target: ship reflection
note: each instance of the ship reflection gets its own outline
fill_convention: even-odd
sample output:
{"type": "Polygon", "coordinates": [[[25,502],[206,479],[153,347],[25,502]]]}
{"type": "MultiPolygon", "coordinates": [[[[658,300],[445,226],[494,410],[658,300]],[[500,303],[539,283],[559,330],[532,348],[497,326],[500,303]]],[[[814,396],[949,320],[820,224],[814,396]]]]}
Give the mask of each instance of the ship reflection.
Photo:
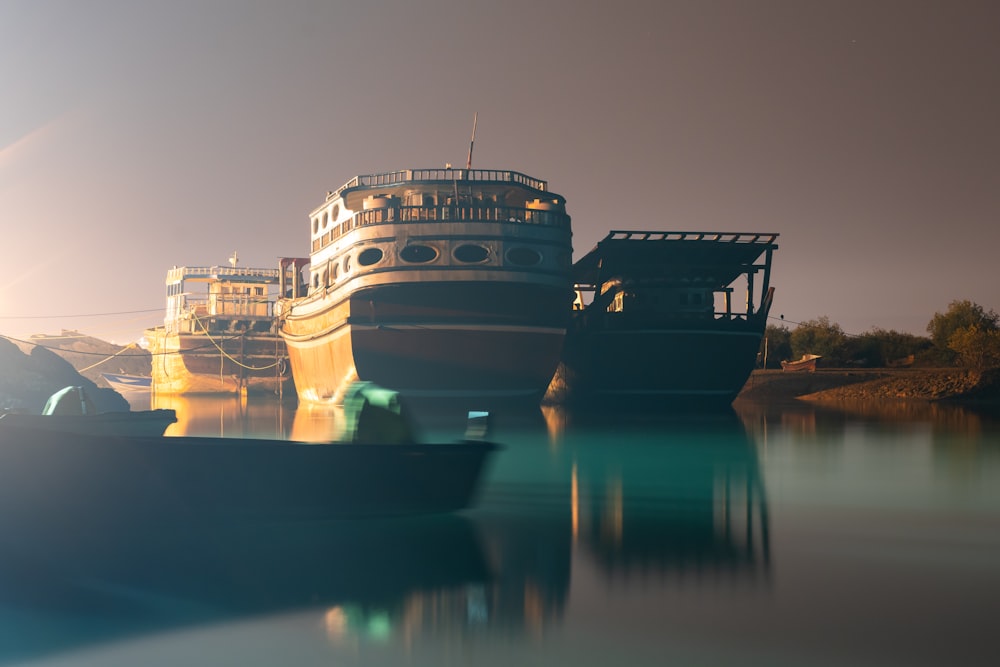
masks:
{"type": "Polygon", "coordinates": [[[679,577],[707,572],[737,574],[750,579],[769,574],[769,523],[765,490],[754,444],[732,410],[680,416],[627,416],[551,414],[553,439],[571,460],[570,498],[574,538],[588,551],[607,575],[629,574],[632,570],[669,574],[679,577]]]}

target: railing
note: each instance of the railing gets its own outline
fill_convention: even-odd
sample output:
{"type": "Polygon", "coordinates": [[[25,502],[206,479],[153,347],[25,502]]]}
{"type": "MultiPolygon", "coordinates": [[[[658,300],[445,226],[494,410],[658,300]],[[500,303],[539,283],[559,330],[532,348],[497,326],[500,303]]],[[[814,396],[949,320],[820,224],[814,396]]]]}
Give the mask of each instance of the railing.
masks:
{"type": "Polygon", "coordinates": [[[778,237],[778,233],[704,232],[664,231],[657,232],[653,231],[626,231],[614,230],[609,232],[603,241],[616,240],[683,241],[709,241],[723,243],[752,243],[773,244],[778,237]]]}
{"type": "Polygon", "coordinates": [[[312,241],[312,252],[317,251],[353,229],[372,224],[424,222],[504,222],[570,228],[570,216],[562,211],[539,210],[516,207],[492,206],[465,206],[443,205],[441,206],[401,206],[360,211],[334,228],[312,241]]]}
{"type": "Polygon", "coordinates": [[[211,280],[217,278],[235,277],[244,278],[259,278],[261,283],[276,283],[279,277],[279,270],[258,268],[213,266],[214,267],[175,267],[168,271],[166,283],[178,283],[184,280],[211,280]]]}
{"type": "Polygon", "coordinates": [[[506,170],[458,169],[444,168],[442,169],[415,169],[356,176],[336,190],[327,193],[326,201],[339,197],[346,190],[358,187],[381,187],[397,185],[405,183],[452,181],[464,182],[471,181],[482,182],[513,183],[540,191],[548,191],[548,185],[546,181],[528,176],[519,172],[506,170]]]}

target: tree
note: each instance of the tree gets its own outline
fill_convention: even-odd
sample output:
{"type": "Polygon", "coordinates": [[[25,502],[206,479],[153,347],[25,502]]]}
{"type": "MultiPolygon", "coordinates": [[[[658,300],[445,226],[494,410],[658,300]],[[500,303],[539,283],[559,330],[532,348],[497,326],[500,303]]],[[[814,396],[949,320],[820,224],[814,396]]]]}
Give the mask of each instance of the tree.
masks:
{"type": "Polygon", "coordinates": [[[976,325],[960,328],[953,332],[949,340],[948,347],[957,354],[963,365],[973,370],[982,371],[991,368],[1000,367],[1000,328],[986,329],[976,325]]]}
{"type": "Polygon", "coordinates": [[[760,364],[762,368],[765,363],[767,368],[779,368],[781,360],[791,360],[792,353],[790,332],[788,328],[784,326],[768,325],[765,330],[764,339],[761,343],[760,354],[760,364]]]}
{"type": "Polygon", "coordinates": [[[953,334],[960,329],[972,327],[977,327],[984,331],[997,330],[1000,317],[997,313],[991,310],[987,311],[980,305],[968,300],[957,300],[950,303],[947,311],[943,314],[936,312],[928,324],[927,329],[935,346],[942,350],[949,350],[949,342],[953,334]]]}
{"type": "Polygon", "coordinates": [[[790,335],[793,358],[799,358],[804,354],[816,354],[825,358],[827,362],[833,365],[841,365],[846,362],[845,347],[846,335],[838,324],[830,322],[828,316],[822,316],[817,319],[802,322],[790,335]]]}

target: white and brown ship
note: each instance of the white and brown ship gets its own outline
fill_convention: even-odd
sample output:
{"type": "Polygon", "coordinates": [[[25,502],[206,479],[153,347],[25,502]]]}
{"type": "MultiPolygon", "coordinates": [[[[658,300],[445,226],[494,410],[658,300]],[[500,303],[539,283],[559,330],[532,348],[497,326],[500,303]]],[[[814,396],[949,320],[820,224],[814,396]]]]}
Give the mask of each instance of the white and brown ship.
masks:
{"type": "Polygon", "coordinates": [[[273,307],[278,295],[279,269],[248,268],[238,267],[235,253],[228,266],[197,267],[193,266],[175,267],[169,270],[166,277],[167,301],[164,325],[146,330],[145,337],[152,355],[152,392],[160,394],[235,393],[280,393],[294,391],[283,342],[276,329],[273,307]]]}
{"type": "Polygon", "coordinates": [[[299,399],[309,402],[337,402],[353,380],[368,380],[411,397],[452,397],[541,398],[558,364],[570,314],[573,292],[570,272],[572,261],[571,230],[564,198],[550,191],[547,182],[511,170],[445,169],[416,169],[357,176],[333,192],[310,214],[311,246],[307,272],[301,270],[307,259],[284,259],[281,274],[305,275],[281,287],[287,297],[278,301],[279,332],[285,341],[299,399]]]}

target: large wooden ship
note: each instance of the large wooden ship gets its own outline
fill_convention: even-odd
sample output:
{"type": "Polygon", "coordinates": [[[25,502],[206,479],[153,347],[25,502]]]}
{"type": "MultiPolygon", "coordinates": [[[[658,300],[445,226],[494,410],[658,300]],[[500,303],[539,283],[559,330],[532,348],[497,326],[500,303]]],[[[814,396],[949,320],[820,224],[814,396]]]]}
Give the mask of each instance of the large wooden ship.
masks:
{"type": "Polygon", "coordinates": [[[552,402],[629,403],[653,401],[663,407],[697,404],[728,405],[736,397],[755,366],[775,290],[770,285],[770,270],[778,234],[685,232],[613,231],[573,265],[577,294],[562,361],[545,399],[552,402]]]}
{"type": "MultiPolygon", "coordinates": [[[[296,280],[281,289],[291,296],[278,302],[279,332],[285,341],[299,399],[309,402],[337,402],[353,380],[369,380],[410,397],[452,397],[541,398],[559,362],[573,295],[570,273],[572,261],[571,231],[564,198],[551,192],[544,181],[514,171],[446,168],[416,169],[357,176],[333,192],[310,215],[311,249],[304,287],[296,280]]],[[[287,260],[298,270],[300,260],[287,260]]]]}
{"type": "Polygon", "coordinates": [[[230,266],[197,267],[193,266],[173,267],[166,276],[167,301],[164,325],[146,330],[145,337],[152,355],[152,392],[162,394],[267,392],[280,394],[293,391],[284,343],[276,331],[273,309],[279,282],[278,268],[238,268],[235,253],[230,266]]]}

